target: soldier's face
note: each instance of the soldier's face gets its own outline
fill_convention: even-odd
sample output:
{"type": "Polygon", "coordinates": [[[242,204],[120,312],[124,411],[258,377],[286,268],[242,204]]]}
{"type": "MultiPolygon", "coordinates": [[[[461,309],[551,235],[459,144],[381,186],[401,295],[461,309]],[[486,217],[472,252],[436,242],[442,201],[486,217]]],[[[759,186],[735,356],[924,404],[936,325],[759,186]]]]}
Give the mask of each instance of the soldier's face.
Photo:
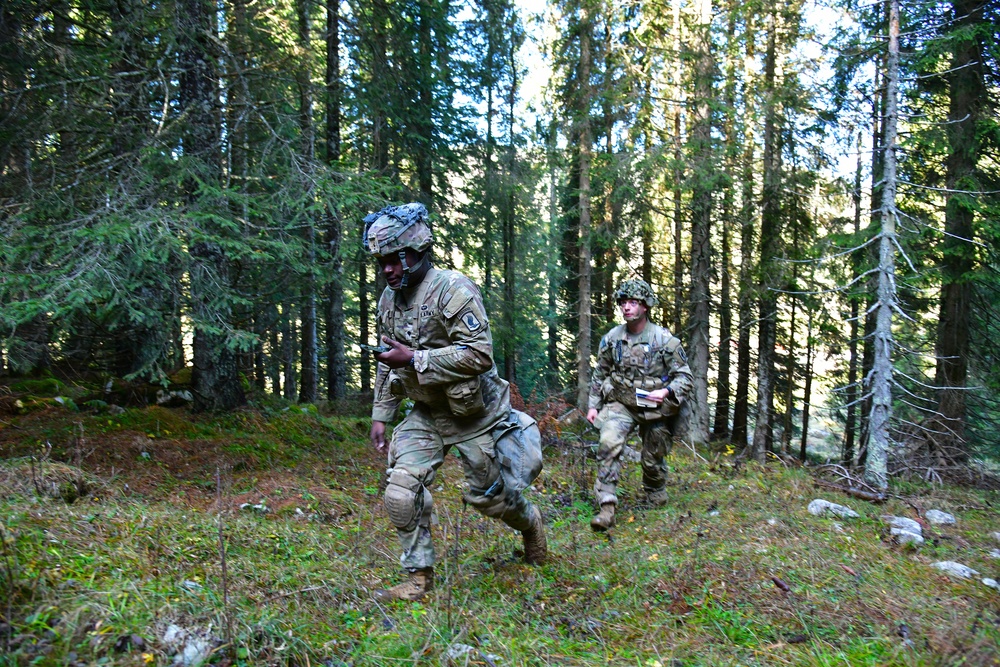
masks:
{"type": "MultiPolygon", "coordinates": [[[[380,269],[389,287],[394,290],[401,286],[404,274],[402,262],[397,252],[392,254],[381,256],[377,258],[380,269]]],[[[417,253],[409,248],[404,249],[408,266],[413,267],[419,260],[417,253]]]]}
{"type": "Polygon", "coordinates": [[[640,320],[645,317],[648,309],[644,303],[635,299],[622,299],[619,304],[623,317],[626,322],[632,322],[640,320]]]}

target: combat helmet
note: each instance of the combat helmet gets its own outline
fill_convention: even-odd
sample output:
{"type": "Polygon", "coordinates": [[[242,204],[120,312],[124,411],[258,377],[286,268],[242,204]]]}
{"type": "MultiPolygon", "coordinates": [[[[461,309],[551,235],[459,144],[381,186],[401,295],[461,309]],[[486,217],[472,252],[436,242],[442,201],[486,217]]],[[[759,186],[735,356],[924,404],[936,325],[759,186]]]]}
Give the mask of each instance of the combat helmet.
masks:
{"type": "Polygon", "coordinates": [[[418,202],[397,206],[388,206],[365,217],[365,230],[363,238],[364,249],[376,258],[397,253],[401,261],[404,273],[401,287],[408,287],[410,274],[429,262],[429,253],[424,253],[433,244],[433,236],[428,223],[428,213],[426,207],[418,202]],[[423,254],[419,263],[412,267],[408,265],[405,251],[406,247],[423,254]]]}
{"type": "Polygon", "coordinates": [[[633,299],[644,303],[648,309],[652,309],[659,301],[650,285],[645,281],[638,279],[631,279],[622,282],[614,294],[615,301],[619,302],[626,299],[633,299]]]}
{"type": "Polygon", "coordinates": [[[428,222],[428,212],[423,204],[415,202],[399,206],[388,206],[365,217],[365,231],[363,242],[365,250],[376,257],[399,252],[409,247],[420,253],[432,245],[433,237],[428,222]]]}

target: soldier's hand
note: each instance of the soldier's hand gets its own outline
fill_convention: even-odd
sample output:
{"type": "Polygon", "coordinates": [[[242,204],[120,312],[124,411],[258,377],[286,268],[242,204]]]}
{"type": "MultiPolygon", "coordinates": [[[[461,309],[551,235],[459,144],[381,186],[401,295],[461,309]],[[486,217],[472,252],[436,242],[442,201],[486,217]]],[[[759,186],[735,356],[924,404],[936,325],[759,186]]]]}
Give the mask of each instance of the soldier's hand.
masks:
{"type": "Polygon", "coordinates": [[[669,392],[669,388],[667,387],[648,392],[646,398],[653,401],[657,403],[662,403],[667,396],[669,392]]]}
{"type": "Polygon", "coordinates": [[[376,355],[376,360],[382,363],[393,369],[400,368],[410,365],[414,354],[410,348],[399,342],[384,335],[382,341],[393,348],[387,352],[376,355]]]}
{"type": "Polygon", "coordinates": [[[588,421],[593,425],[598,414],[598,410],[592,408],[588,410],[586,417],[588,421]]]}
{"type": "Polygon", "coordinates": [[[386,423],[379,421],[373,421],[373,422],[370,434],[370,440],[377,451],[381,453],[386,453],[387,447],[385,437],[386,423]]]}

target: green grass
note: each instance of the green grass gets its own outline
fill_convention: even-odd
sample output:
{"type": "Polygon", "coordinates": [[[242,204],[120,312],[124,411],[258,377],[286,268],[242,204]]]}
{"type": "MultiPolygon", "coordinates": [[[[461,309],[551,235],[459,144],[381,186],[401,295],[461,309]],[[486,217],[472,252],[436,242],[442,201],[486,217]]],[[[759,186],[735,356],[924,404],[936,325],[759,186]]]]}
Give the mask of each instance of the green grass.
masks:
{"type": "MultiPolygon", "coordinates": [[[[385,464],[366,446],[367,420],[282,410],[238,413],[216,421],[158,408],[130,411],[109,425],[110,451],[135,437],[152,437],[152,461],[134,461],[111,477],[93,473],[86,455],[77,465],[26,459],[43,431],[52,442],[51,458],[74,452],[73,422],[26,415],[2,433],[8,459],[0,468],[1,590],[0,625],[0,665],[169,665],[174,651],[161,640],[170,624],[205,635],[214,647],[210,662],[228,665],[338,665],[447,664],[447,649],[458,642],[475,648],[454,664],[497,665],[894,665],[997,664],[1000,659],[1000,595],[975,580],[955,581],[929,568],[933,560],[959,560],[993,578],[1000,567],[987,556],[997,525],[995,492],[913,486],[881,507],[815,490],[807,470],[779,466],[734,468],[725,457],[712,465],[680,449],[671,457],[670,504],[658,510],[642,506],[638,464],[624,467],[619,523],[607,537],[590,531],[592,466],[573,450],[548,449],[546,466],[531,495],[545,514],[552,559],[541,568],[526,567],[514,554],[520,538],[510,530],[461,506],[461,465],[449,458],[435,483],[437,580],[435,592],[421,603],[376,605],[369,591],[398,580],[398,547],[377,492],[385,464]],[[917,551],[890,544],[881,514],[913,515],[915,509],[943,508],[959,516],[959,525],[931,529],[929,545],[917,551]],[[817,496],[850,505],[863,517],[841,521],[811,517],[804,507],[817,496]],[[194,472],[167,462],[167,448],[191,446],[208,457],[194,472]],[[91,491],[71,504],[39,482],[73,483],[76,475],[91,491]],[[272,509],[264,515],[238,505],[260,499],[272,509]],[[219,531],[225,542],[225,587],[219,531]]],[[[81,415],[87,433],[97,433],[97,416],[81,415]]]]}

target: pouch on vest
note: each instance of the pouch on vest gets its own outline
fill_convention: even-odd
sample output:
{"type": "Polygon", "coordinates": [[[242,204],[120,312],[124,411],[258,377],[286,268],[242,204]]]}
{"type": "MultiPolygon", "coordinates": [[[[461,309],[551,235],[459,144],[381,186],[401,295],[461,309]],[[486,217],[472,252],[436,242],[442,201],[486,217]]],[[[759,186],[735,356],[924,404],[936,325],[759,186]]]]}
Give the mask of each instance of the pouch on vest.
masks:
{"type": "Polygon", "coordinates": [[[484,410],[484,402],[479,375],[476,377],[451,384],[445,387],[445,393],[448,399],[449,411],[454,415],[460,417],[469,417],[481,414],[484,410]]]}
{"type": "Polygon", "coordinates": [[[394,373],[390,373],[389,378],[389,391],[391,396],[399,398],[406,397],[406,391],[402,379],[394,373]]]}
{"type": "Polygon", "coordinates": [[[541,440],[540,431],[535,420],[524,412],[511,409],[508,419],[500,422],[492,431],[496,453],[506,488],[519,492],[526,488],[536,479],[543,467],[541,440]]]}

